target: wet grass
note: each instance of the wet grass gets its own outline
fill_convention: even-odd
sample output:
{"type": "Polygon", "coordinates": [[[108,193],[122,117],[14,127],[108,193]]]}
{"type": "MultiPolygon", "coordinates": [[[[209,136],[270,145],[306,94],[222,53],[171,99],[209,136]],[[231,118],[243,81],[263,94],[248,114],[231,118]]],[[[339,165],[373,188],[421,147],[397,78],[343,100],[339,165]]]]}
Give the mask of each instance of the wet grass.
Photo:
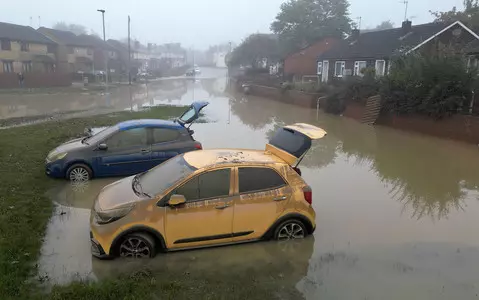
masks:
{"type": "Polygon", "coordinates": [[[79,282],[66,286],[55,286],[49,294],[45,294],[36,277],[36,265],[46,226],[53,210],[52,202],[45,195],[46,191],[52,187],[55,181],[46,177],[44,173],[44,160],[48,152],[60,143],[83,134],[85,128],[89,126],[108,126],[127,119],[152,118],[167,118],[181,114],[185,108],[165,106],[134,113],[126,112],[76,119],[55,121],[15,128],[0,130],[0,299],[89,299],[267,299],[280,297],[288,299],[293,298],[289,291],[278,290],[278,280],[266,274],[257,277],[249,273],[241,274],[231,273],[227,276],[219,276],[211,275],[204,278],[201,273],[195,277],[191,275],[166,273],[156,274],[148,272],[136,273],[130,276],[109,279],[96,283],[79,282]]]}

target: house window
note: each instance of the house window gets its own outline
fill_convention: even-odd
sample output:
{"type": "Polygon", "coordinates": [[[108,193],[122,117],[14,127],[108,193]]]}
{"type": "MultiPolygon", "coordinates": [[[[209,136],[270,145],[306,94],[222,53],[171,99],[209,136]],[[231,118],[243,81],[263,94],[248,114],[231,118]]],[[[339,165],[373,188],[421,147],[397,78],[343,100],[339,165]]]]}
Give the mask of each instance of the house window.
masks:
{"type": "Polygon", "coordinates": [[[92,55],[93,53],[91,48],[87,48],[87,52],[86,50],[87,54],[88,55],[92,55]]]}
{"type": "Polygon", "coordinates": [[[321,75],[322,74],[323,64],[322,62],[318,62],[317,65],[317,75],[321,75]]]}
{"type": "Polygon", "coordinates": [[[376,60],[375,67],[376,75],[379,76],[384,76],[385,74],[386,64],[385,60],[376,60]]]}
{"type": "Polygon", "coordinates": [[[32,70],[32,62],[30,61],[26,61],[22,63],[22,71],[25,73],[31,72],[32,70]]]}
{"type": "Polygon", "coordinates": [[[0,40],[1,46],[1,50],[8,51],[12,50],[11,49],[11,44],[10,40],[6,39],[2,39],[0,40]]]}
{"type": "Polygon", "coordinates": [[[335,71],[334,76],[337,77],[343,77],[344,72],[345,68],[345,62],[343,61],[336,61],[335,64],[335,71]]]}
{"type": "Polygon", "coordinates": [[[362,70],[367,68],[367,62],[365,61],[356,61],[354,65],[354,76],[358,76],[362,77],[365,75],[362,72],[362,70]]]}
{"type": "Polygon", "coordinates": [[[21,43],[21,51],[24,52],[28,52],[29,50],[29,44],[25,42],[21,42],[20,45],[21,43]]]}
{"type": "Polygon", "coordinates": [[[49,44],[47,46],[47,53],[55,53],[55,45],[49,44]]]}
{"type": "Polygon", "coordinates": [[[13,71],[13,61],[3,61],[3,72],[6,73],[12,73],[13,71]]]}
{"type": "Polygon", "coordinates": [[[478,59],[474,56],[469,56],[467,62],[467,70],[470,71],[474,69],[477,69],[479,64],[478,63],[478,59]]]}

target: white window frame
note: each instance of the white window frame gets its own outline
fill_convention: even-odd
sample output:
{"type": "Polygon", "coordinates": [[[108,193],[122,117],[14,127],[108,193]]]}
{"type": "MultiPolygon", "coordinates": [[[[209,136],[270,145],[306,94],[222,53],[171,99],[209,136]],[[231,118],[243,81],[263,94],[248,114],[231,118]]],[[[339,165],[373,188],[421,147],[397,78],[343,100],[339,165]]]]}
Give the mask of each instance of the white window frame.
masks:
{"type": "Polygon", "coordinates": [[[2,61],[3,69],[3,73],[13,73],[14,71],[13,61],[12,61],[4,60],[6,61],[2,61]]]}
{"type": "Polygon", "coordinates": [[[377,76],[381,77],[386,75],[386,60],[382,59],[383,60],[376,60],[375,64],[376,76],[377,76]],[[382,74],[379,74],[378,71],[378,62],[383,62],[382,74]]]}
{"type": "Polygon", "coordinates": [[[317,75],[322,75],[323,69],[323,62],[317,62],[317,75]]]}
{"type": "Polygon", "coordinates": [[[362,77],[365,75],[361,73],[361,70],[367,68],[367,61],[355,61],[354,66],[354,70],[353,74],[354,76],[358,76],[362,77]],[[361,63],[364,64],[364,68],[361,69],[360,66],[361,63]]]}
{"type": "Polygon", "coordinates": [[[335,61],[334,76],[337,77],[343,77],[345,69],[345,61],[335,61]],[[338,73],[338,69],[337,71],[338,67],[337,69],[338,64],[341,64],[340,68],[341,68],[339,75],[338,73]]]}

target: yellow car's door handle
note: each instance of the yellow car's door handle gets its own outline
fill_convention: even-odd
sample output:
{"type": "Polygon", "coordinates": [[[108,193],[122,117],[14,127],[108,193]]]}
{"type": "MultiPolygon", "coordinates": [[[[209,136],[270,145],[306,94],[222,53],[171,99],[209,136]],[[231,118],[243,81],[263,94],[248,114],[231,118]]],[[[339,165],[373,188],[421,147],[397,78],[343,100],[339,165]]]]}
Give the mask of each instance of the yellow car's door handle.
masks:
{"type": "Polygon", "coordinates": [[[286,196],[282,196],[280,197],[274,198],[273,201],[283,201],[287,199],[287,197],[286,196]]]}
{"type": "Polygon", "coordinates": [[[224,204],[226,205],[218,206],[214,207],[219,210],[222,210],[227,208],[231,206],[228,204],[224,204]]]}

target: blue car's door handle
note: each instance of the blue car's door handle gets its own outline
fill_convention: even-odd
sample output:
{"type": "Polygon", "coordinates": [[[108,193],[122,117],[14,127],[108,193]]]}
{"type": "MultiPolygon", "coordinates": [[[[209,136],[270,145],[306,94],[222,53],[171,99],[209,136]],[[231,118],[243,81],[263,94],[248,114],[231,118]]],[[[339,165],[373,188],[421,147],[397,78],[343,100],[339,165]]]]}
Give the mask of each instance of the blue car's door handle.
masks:
{"type": "Polygon", "coordinates": [[[141,149],[142,154],[143,153],[147,153],[151,152],[150,149],[141,149]]]}

